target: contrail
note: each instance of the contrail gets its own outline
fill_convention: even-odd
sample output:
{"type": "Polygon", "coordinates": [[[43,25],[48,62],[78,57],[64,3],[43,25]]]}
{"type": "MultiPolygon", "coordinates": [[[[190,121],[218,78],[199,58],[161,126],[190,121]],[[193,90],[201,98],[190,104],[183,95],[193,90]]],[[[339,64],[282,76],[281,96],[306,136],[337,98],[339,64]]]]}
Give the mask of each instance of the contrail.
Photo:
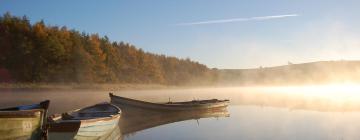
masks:
{"type": "Polygon", "coordinates": [[[175,26],[185,26],[198,25],[211,24],[228,23],[232,22],[249,21],[260,21],[264,20],[277,19],[291,17],[295,17],[300,15],[296,14],[287,14],[285,15],[280,15],[264,16],[258,17],[240,18],[222,19],[216,20],[212,20],[196,22],[182,23],[175,24],[175,26]]]}

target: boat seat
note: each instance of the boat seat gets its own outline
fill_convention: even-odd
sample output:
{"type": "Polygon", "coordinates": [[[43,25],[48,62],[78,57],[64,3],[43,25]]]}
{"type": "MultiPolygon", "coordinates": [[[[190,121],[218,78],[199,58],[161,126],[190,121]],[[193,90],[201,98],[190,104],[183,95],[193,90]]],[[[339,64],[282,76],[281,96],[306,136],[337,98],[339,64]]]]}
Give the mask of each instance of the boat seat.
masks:
{"type": "Polygon", "coordinates": [[[88,112],[77,112],[80,114],[86,114],[99,113],[116,113],[112,111],[90,111],[88,112]]]}
{"type": "Polygon", "coordinates": [[[62,113],[61,116],[63,120],[70,120],[74,118],[74,116],[72,116],[67,113],[62,113]]]}
{"type": "Polygon", "coordinates": [[[116,114],[116,113],[108,111],[90,111],[92,112],[88,111],[90,112],[78,112],[76,113],[77,115],[74,114],[75,117],[79,117],[83,118],[90,117],[110,117],[112,115],[116,114]]]}
{"type": "MultiPolygon", "coordinates": [[[[78,116],[71,119],[72,120],[82,120],[95,119],[100,117],[94,117],[90,116],[86,117],[80,117],[78,116]]],[[[105,117],[112,117],[110,116],[102,116],[105,117]]]]}

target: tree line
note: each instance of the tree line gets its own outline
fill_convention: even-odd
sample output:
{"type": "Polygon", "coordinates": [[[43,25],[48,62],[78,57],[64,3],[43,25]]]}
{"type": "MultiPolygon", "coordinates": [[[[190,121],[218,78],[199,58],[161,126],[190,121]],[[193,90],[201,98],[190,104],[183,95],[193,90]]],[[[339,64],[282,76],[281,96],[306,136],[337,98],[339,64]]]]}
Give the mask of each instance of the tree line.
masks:
{"type": "Polygon", "coordinates": [[[172,85],[203,82],[215,80],[216,72],[208,68],[204,65],[189,59],[181,59],[173,57],[146,52],[138,48],[131,44],[123,42],[110,41],[106,36],[102,37],[97,34],[89,34],[64,27],[53,26],[47,25],[42,21],[31,24],[26,16],[20,17],[12,16],[9,12],[0,17],[0,81],[22,82],[69,83],[131,83],[154,84],[168,84],[172,85]]]}

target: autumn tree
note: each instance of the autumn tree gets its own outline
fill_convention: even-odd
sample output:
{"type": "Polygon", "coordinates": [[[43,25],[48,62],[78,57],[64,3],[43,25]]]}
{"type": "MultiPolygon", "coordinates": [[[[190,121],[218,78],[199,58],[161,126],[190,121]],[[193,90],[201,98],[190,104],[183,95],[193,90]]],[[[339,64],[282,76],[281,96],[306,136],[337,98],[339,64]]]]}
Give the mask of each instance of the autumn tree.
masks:
{"type": "MultiPolygon", "coordinates": [[[[44,21],[41,21],[31,24],[26,16],[20,18],[13,16],[9,13],[5,13],[0,19],[0,70],[4,73],[11,73],[7,78],[12,77],[15,82],[52,82],[57,83],[61,82],[70,83],[131,83],[154,84],[180,84],[195,83],[206,80],[211,79],[215,76],[214,71],[209,69],[204,65],[200,64],[189,59],[183,59],[150,53],[138,48],[131,44],[123,42],[111,42],[107,36],[102,37],[97,34],[93,34],[81,33],[75,30],[70,30],[65,27],[61,27],[46,25],[44,21]]],[[[5,81],[0,78],[0,81],[5,81]]]]}

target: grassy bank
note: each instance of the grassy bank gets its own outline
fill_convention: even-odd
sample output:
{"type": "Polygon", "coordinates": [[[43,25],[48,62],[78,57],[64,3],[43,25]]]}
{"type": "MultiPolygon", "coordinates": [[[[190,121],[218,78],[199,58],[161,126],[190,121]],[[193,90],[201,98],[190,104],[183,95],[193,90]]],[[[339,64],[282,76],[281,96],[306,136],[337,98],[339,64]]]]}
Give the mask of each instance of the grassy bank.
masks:
{"type": "Polygon", "coordinates": [[[0,83],[0,90],[9,90],[16,89],[23,90],[21,89],[28,90],[26,89],[33,90],[112,90],[110,91],[119,90],[138,90],[157,89],[161,89],[176,88],[176,86],[171,86],[156,84],[74,84],[76,83],[68,84],[58,84],[38,83],[0,83]]]}

